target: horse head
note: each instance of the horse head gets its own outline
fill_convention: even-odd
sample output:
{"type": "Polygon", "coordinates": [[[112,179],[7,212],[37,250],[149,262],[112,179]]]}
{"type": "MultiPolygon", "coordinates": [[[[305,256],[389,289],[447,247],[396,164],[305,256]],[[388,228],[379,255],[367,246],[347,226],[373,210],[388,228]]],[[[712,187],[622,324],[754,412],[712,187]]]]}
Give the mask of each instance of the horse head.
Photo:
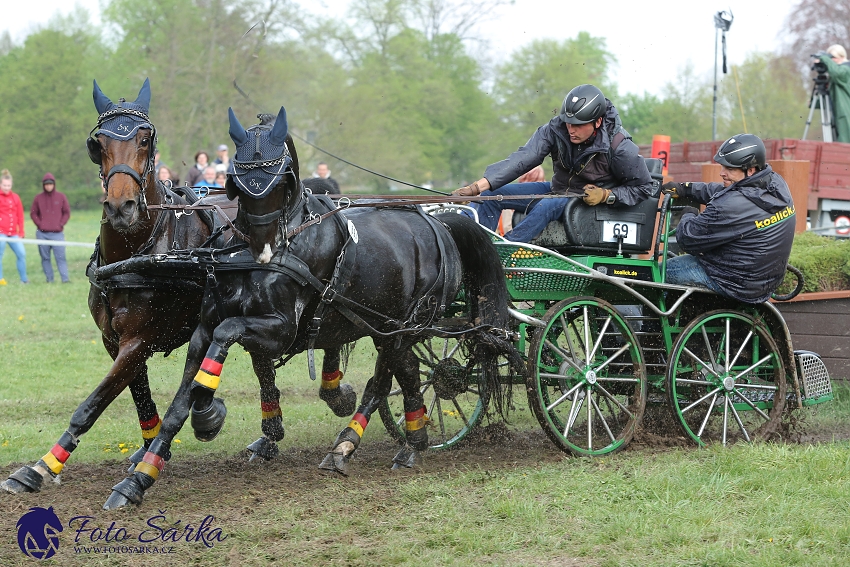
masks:
{"type": "Polygon", "coordinates": [[[153,176],[156,136],[156,131],[148,116],[150,100],[150,84],[147,78],[134,102],[127,102],[122,98],[115,104],[103,93],[95,80],[93,87],[94,104],[99,114],[98,121],[87,140],[87,147],[90,159],[100,167],[103,184],[107,194],[103,205],[106,218],[114,229],[120,232],[132,232],[141,226],[140,218],[147,210],[146,190],[156,183],[153,176]]]}
{"type": "Polygon", "coordinates": [[[282,232],[286,227],[287,213],[300,197],[300,183],[298,175],[298,162],[293,143],[289,135],[285,110],[282,106],[276,118],[250,127],[246,130],[237,119],[232,109],[229,109],[230,127],[229,133],[237,148],[235,156],[230,162],[225,188],[229,199],[239,198],[239,215],[247,222],[251,253],[258,263],[268,263],[277,251],[282,241],[282,232]]]}

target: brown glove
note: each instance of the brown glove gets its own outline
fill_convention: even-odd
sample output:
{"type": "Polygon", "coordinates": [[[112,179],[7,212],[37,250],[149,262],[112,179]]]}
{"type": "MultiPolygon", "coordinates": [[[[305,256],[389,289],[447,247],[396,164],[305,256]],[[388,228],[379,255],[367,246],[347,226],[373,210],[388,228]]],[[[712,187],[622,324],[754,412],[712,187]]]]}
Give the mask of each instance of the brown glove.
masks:
{"type": "Polygon", "coordinates": [[[607,189],[604,189],[594,185],[589,184],[584,187],[583,201],[588,205],[595,206],[606,201],[610,195],[611,191],[607,189]]]}
{"type": "Polygon", "coordinates": [[[474,182],[473,184],[459,188],[452,192],[452,195],[456,195],[465,197],[470,196],[476,196],[480,194],[481,190],[479,187],[477,182],[474,182]]]}

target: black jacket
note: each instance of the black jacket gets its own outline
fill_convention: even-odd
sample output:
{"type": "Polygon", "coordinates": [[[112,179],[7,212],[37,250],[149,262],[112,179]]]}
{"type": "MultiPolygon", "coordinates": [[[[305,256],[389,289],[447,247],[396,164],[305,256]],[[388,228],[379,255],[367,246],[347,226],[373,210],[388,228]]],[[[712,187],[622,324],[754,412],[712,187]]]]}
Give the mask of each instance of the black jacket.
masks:
{"type": "Polygon", "coordinates": [[[695,256],[708,275],[730,296],[747,303],[765,302],[780,284],[785,274],[795,231],[795,207],[788,187],[783,178],[768,165],[765,169],[726,188],[720,183],[693,183],[685,185],[679,195],[692,197],[708,207],[699,215],[685,213],[678,226],[676,236],[678,244],[687,252],[695,256]]]}
{"type": "Polygon", "coordinates": [[[502,187],[543,162],[546,156],[552,156],[554,174],[550,184],[553,193],[582,195],[584,185],[591,184],[610,189],[616,195],[618,203],[633,205],[642,201],[650,195],[652,190],[652,180],[644,162],[630,136],[622,127],[618,112],[611,102],[607,101],[608,106],[602,127],[585,143],[578,145],[571,143],[565,123],[557,116],[539,128],[526,144],[513,153],[506,159],[488,166],[484,175],[494,190],[502,187]],[[615,148],[611,150],[611,139],[615,139],[615,148]]]}

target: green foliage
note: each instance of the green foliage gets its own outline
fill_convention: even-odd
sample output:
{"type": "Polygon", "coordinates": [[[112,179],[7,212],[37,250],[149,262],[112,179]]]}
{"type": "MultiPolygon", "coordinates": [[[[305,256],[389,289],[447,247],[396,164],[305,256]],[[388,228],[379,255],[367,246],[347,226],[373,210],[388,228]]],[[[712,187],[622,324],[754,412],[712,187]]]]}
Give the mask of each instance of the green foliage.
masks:
{"type": "Polygon", "coordinates": [[[826,237],[807,232],[796,236],[794,242],[789,262],[803,272],[805,281],[804,292],[814,292],[844,290],[850,289],[850,240],[826,237]]]}

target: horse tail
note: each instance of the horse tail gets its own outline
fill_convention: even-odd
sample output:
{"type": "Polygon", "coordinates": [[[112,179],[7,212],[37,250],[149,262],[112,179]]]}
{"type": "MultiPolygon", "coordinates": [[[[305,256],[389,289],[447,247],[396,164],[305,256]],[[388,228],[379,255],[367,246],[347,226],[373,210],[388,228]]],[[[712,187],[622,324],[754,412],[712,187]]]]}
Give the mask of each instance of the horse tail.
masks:
{"type": "Polygon", "coordinates": [[[503,267],[498,253],[488,233],[469,217],[453,213],[435,215],[449,230],[460,256],[463,273],[463,283],[469,312],[470,322],[476,329],[472,334],[474,344],[473,355],[481,367],[497,411],[503,418],[511,396],[511,379],[503,383],[498,358],[503,356],[515,373],[523,373],[525,365],[522,357],[510,339],[507,329],[511,318],[508,310],[510,298],[505,281],[503,267]]]}

